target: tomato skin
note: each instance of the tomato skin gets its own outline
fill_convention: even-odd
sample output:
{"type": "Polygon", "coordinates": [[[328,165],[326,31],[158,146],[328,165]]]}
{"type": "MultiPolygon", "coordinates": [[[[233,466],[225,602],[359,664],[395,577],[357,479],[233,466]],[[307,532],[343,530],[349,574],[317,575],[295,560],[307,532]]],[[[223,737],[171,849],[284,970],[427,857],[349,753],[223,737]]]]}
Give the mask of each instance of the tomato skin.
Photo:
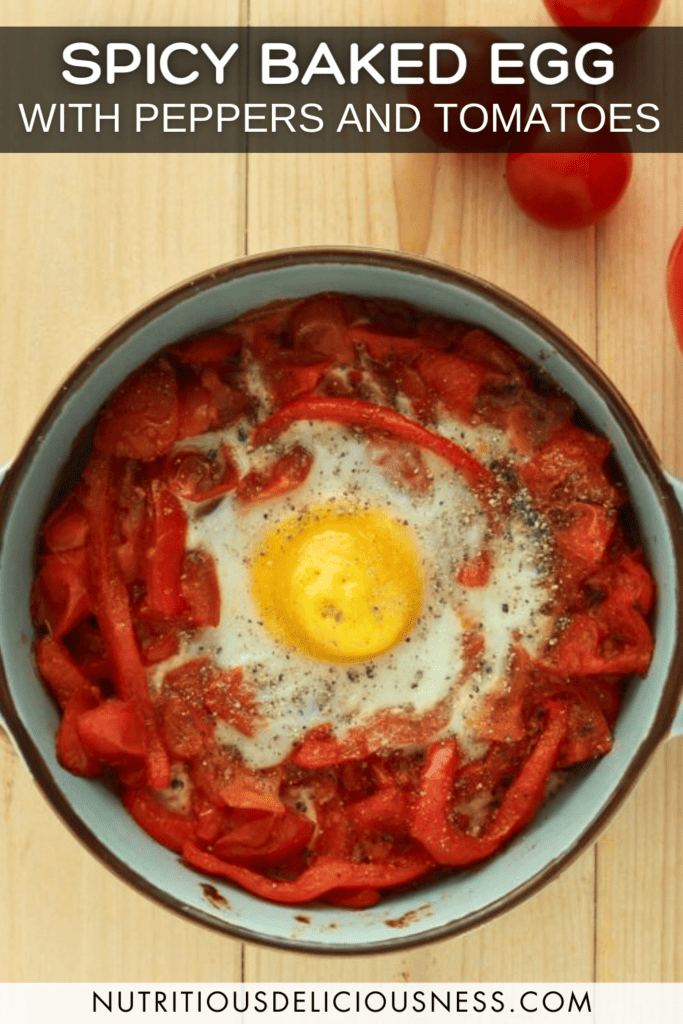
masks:
{"type": "Polygon", "coordinates": [[[234,490],[238,482],[238,469],[228,445],[222,445],[212,453],[206,453],[190,448],[180,450],[169,457],[165,466],[164,473],[167,485],[174,494],[189,501],[202,502],[217,498],[234,490]]]}
{"type": "MultiPolygon", "coordinates": [[[[467,59],[467,70],[459,82],[450,85],[425,83],[407,86],[407,100],[420,111],[420,127],[429,138],[439,146],[457,152],[488,152],[502,149],[510,135],[499,128],[494,131],[492,124],[493,105],[498,103],[507,124],[516,104],[520,105],[521,119],[524,120],[529,101],[529,87],[527,82],[521,85],[494,85],[491,81],[491,48],[493,44],[503,42],[503,38],[486,28],[458,28],[446,34],[437,41],[453,43],[462,49],[467,59]],[[462,127],[458,115],[467,104],[480,104],[488,109],[488,121],[481,131],[469,131],[462,127]],[[444,111],[436,104],[458,104],[457,108],[449,111],[448,131],[444,129],[444,111]]],[[[456,73],[455,55],[441,54],[438,64],[439,77],[445,78],[456,73]]],[[[472,127],[478,126],[483,118],[482,112],[475,109],[467,123],[472,127]]]]}
{"type": "Polygon", "coordinates": [[[298,488],[308,476],[314,460],[312,454],[300,445],[295,445],[272,464],[263,470],[252,470],[244,476],[237,486],[236,493],[237,500],[245,504],[251,504],[284,495],[298,488]]]}
{"type": "Polygon", "coordinates": [[[97,687],[87,686],[74,691],[67,701],[56,733],[56,749],[58,760],[63,767],[77,775],[88,777],[96,777],[102,774],[103,765],[82,743],[77,726],[81,715],[96,708],[100,702],[100,692],[97,687]]]}
{"type": "Polygon", "coordinates": [[[576,27],[645,27],[651,23],[661,4],[661,0],[543,0],[545,6],[555,23],[561,26],[576,27]]]}
{"type": "Polygon", "coordinates": [[[667,268],[667,297],[670,316],[674,327],[679,348],[683,351],[683,229],[681,229],[670,252],[667,268]]]}
{"type": "Polygon", "coordinates": [[[186,607],[184,618],[192,629],[207,626],[218,626],[220,619],[220,587],[213,557],[205,551],[199,549],[186,552],[181,577],[182,592],[186,607]]]}
{"type": "Polygon", "coordinates": [[[563,132],[560,110],[543,110],[551,132],[540,123],[515,141],[506,161],[506,177],[509,190],[516,203],[528,216],[547,227],[566,230],[586,227],[594,224],[614,208],[625,192],[632,176],[633,158],[627,140],[611,133],[607,127],[594,132],[585,132],[568,118],[563,132]]]}
{"type": "Polygon", "coordinates": [[[333,360],[337,365],[349,365],[354,362],[355,354],[354,345],[347,326],[342,302],[339,296],[330,294],[318,296],[304,301],[296,307],[292,314],[290,329],[295,350],[301,350],[316,353],[333,360]]]}
{"type": "Polygon", "coordinates": [[[166,453],[174,442],[178,432],[178,392],[175,374],[167,360],[160,360],[156,363],[144,365],[129,377],[114,394],[102,413],[95,433],[94,444],[97,450],[104,455],[150,461],[166,453]]]}
{"type": "Polygon", "coordinates": [[[85,751],[104,763],[113,765],[144,761],[146,750],[145,727],[136,705],[131,701],[124,701],[117,698],[109,698],[96,707],[83,711],[79,716],[76,724],[77,732],[85,751]]]}
{"type": "Polygon", "coordinates": [[[59,553],[48,552],[42,556],[40,568],[33,587],[32,598],[33,613],[37,621],[48,626],[51,634],[57,638],[64,636],[83,618],[91,612],[91,603],[88,585],[88,564],[86,548],[75,548],[59,553]]]}
{"type": "Polygon", "coordinates": [[[46,635],[37,642],[34,649],[36,664],[45,682],[62,709],[66,707],[71,697],[79,691],[88,692],[90,685],[88,679],[71,657],[69,651],[59,640],[52,636],[46,635]]]}

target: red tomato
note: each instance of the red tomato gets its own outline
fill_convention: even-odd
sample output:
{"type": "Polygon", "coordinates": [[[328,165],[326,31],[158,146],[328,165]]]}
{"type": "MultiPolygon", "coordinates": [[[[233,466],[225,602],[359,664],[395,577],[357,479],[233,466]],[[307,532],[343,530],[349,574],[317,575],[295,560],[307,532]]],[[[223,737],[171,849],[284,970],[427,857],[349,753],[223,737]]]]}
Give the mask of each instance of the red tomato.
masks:
{"type": "Polygon", "coordinates": [[[669,256],[667,271],[667,296],[670,315],[675,329],[678,343],[683,352],[683,228],[676,239],[669,256]]]}
{"type": "Polygon", "coordinates": [[[346,321],[343,304],[339,295],[322,295],[304,301],[296,307],[292,315],[290,330],[295,349],[316,353],[332,359],[339,365],[348,365],[354,362],[355,351],[346,321]]]}
{"type": "MultiPolygon", "coordinates": [[[[494,85],[491,81],[491,46],[504,41],[502,37],[486,28],[459,28],[444,35],[439,41],[455,44],[461,48],[467,58],[467,69],[463,77],[454,84],[433,84],[428,81],[407,87],[407,99],[420,111],[420,126],[427,136],[438,145],[456,152],[486,152],[502,149],[515,127],[506,132],[501,126],[499,120],[495,131],[493,124],[493,105],[498,105],[506,124],[510,123],[516,104],[519,104],[521,120],[525,118],[529,100],[529,89],[527,81],[522,85],[494,85]],[[448,129],[443,128],[445,111],[436,104],[457,104],[457,107],[448,111],[448,129]],[[476,108],[463,112],[468,103],[486,107],[487,114],[476,108]],[[468,130],[461,125],[461,114],[469,129],[477,129],[487,120],[481,130],[468,130]]],[[[437,64],[439,77],[444,78],[455,75],[458,69],[455,53],[441,52],[437,64]]]]}
{"type": "Polygon", "coordinates": [[[217,498],[234,490],[238,482],[238,469],[228,445],[221,445],[220,448],[204,453],[194,449],[184,449],[177,452],[170,457],[165,467],[166,481],[170,490],[180,497],[192,501],[202,502],[217,498]]]}
{"type": "Polygon", "coordinates": [[[66,634],[83,618],[91,612],[92,608],[88,582],[88,559],[86,549],[82,547],[58,553],[46,553],[41,558],[40,568],[34,584],[32,598],[34,615],[39,622],[47,626],[52,636],[59,638],[66,634]]]}
{"type": "Polygon", "coordinates": [[[652,21],[660,6],[661,0],[544,0],[544,4],[556,24],[563,26],[580,27],[645,27],[652,21]]]}
{"type": "Polygon", "coordinates": [[[178,394],[175,374],[167,360],[163,359],[156,363],[146,364],[131,375],[114,394],[102,413],[95,433],[94,444],[98,451],[105,455],[145,461],[151,461],[167,452],[175,440],[178,432],[178,394]]]}
{"type": "Polygon", "coordinates": [[[262,501],[289,493],[299,487],[308,475],[313,463],[313,455],[299,444],[287,451],[278,459],[263,470],[252,470],[244,476],[237,486],[236,495],[238,501],[249,504],[262,501]]]}
{"type": "Polygon", "coordinates": [[[181,579],[182,593],[186,606],[185,619],[192,628],[207,626],[218,626],[220,618],[220,588],[214,560],[210,554],[200,549],[186,552],[181,579]]]}
{"type": "Polygon", "coordinates": [[[594,132],[585,132],[567,120],[566,131],[561,131],[561,112],[556,109],[544,112],[551,129],[548,133],[542,124],[536,125],[517,142],[515,148],[523,151],[510,152],[507,157],[506,175],[508,187],[515,201],[528,215],[545,226],[561,229],[581,228],[594,224],[614,207],[623,195],[631,178],[633,159],[627,142],[611,134],[607,128],[594,132]]]}
{"type": "Polygon", "coordinates": [[[146,753],[145,729],[139,709],[133,701],[110,698],[93,708],[88,708],[79,714],[76,724],[77,732],[85,751],[104,763],[112,765],[126,764],[132,761],[143,761],[146,753]]]}

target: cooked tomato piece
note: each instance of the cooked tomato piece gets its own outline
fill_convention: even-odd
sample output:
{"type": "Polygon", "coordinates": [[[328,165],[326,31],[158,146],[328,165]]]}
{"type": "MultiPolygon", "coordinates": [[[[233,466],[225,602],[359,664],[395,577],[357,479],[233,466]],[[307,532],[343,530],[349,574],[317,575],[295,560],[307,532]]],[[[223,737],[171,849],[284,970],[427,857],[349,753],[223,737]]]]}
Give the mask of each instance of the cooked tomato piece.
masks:
{"type": "Polygon", "coordinates": [[[432,423],[436,417],[437,394],[421,375],[415,367],[399,360],[393,365],[391,374],[395,388],[410,400],[414,415],[421,421],[427,423],[432,423]]]}
{"type": "Polygon", "coordinates": [[[146,744],[145,727],[137,705],[131,701],[114,698],[109,698],[92,709],[84,711],[79,715],[76,724],[77,731],[85,750],[107,765],[127,764],[132,761],[143,761],[146,755],[146,744]]]}
{"type": "MultiPolygon", "coordinates": [[[[148,615],[142,608],[138,607],[134,609],[134,627],[142,658],[145,665],[152,665],[168,659],[178,653],[180,645],[178,620],[172,619],[161,619],[148,615]]],[[[187,613],[185,609],[184,619],[187,613]]]]}
{"type": "Polygon", "coordinates": [[[223,362],[233,358],[240,351],[242,340],[239,335],[220,331],[210,331],[193,338],[189,339],[176,346],[172,351],[174,356],[182,362],[198,364],[223,362]]]}
{"type": "Polygon", "coordinates": [[[235,811],[231,817],[229,830],[212,844],[215,855],[237,863],[249,863],[254,860],[262,866],[279,864],[283,860],[306,848],[313,836],[314,824],[311,819],[288,808],[278,814],[249,811],[235,811]]]}
{"type": "Polygon", "coordinates": [[[246,736],[254,736],[258,723],[258,710],[253,688],[245,678],[241,667],[229,670],[213,666],[207,677],[204,693],[204,704],[219,720],[228,724],[246,736]]]}
{"type": "Polygon", "coordinates": [[[230,449],[227,445],[222,445],[218,448],[204,452],[194,449],[183,449],[170,456],[165,465],[164,476],[169,488],[178,496],[194,502],[207,501],[226,494],[235,489],[239,478],[238,470],[230,449]]]}
{"type": "Polygon", "coordinates": [[[245,679],[241,668],[226,670],[214,664],[209,656],[203,656],[184,663],[165,674],[162,689],[163,698],[174,695],[181,696],[184,701],[198,708],[202,707],[246,736],[252,736],[258,723],[258,713],[253,689],[245,679]]]}
{"type": "Polygon", "coordinates": [[[181,579],[182,594],[185,604],[184,619],[191,627],[218,626],[220,619],[220,606],[221,598],[219,582],[213,557],[203,550],[193,550],[186,553],[183,564],[181,579]]]}
{"type": "Polygon", "coordinates": [[[491,553],[486,547],[474,555],[463,562],[459,569],[456,578],[459,585],[469,587],[478,588],[486,586],[490,577],[491,565],[491,553]]]}
{"type": "Polygon", "coordinates": [[[614,510],[606,509],[602,506],[579,502],[575,502],[569,505],[567,511],[571,519],[567,526],[555,532],[555,541],[563,558],[572,564],[576,560],[591,566],[596,566],[602,561],[607,547],[614,532],[616,521],[614,510]]]}
{"type": "Polygon", "coordinates": [[[211,395],[210,418],[210,424],[213,429],[223,428],[235,422],[242,416],[247,414],[251,407],[251,401],[245,391],[222,379],[213,367],[207,366],[201,371],[200,378],[202,387],[211,395]]]}
{"type": "Polygon", "coordinates": [[[644,565],[638,552],[623,554],[619,560],[600,568],[592,574],[588,582],[591,588],[611,594],[613,602],[635,608],[645,617],[651,612],[655,597],[655,586],[653,578],[644,565]]]}
{"type": "Polygon", "coordinates": [[[303,350],[279,352],[276,357],[264,365],[264,374],[272,402],[276,406],[294,397],[315,391],[324,376],[334,364],[332,360],[319,353],[303,350]]]}
{"type": "Polygon", "coordinates": [[[570,423],[557,430],[530,462],[520,468],[520,473],[533,496],[541,500],[576,500],[601,504],[615,504],[617,493],[607,477],[603,467],[611,449],[609,441],[604,437],[589,433],[570,423]]]}
{"type": "Polygon", "coordinates": [[[195,819],[171,811],[152,795],[140,789],[129,789],[123,797],[124,804],[131,815],[144,830],[158,842],[176,852],[181,852],[184,845],[195,834],[196,824],[195,819]]]}
{"type": "Polygon", "coordinates": [[[101,698],[99,688],[92,686],[87,686],[75,691],[66,702],[56,735],[56,750],[58,759],[63,767],[77,775],[89,777],[96,777],[102,774],[103,766],[99,759],[83,745],[78,729],[78,722],[83,714],[97,707],[101,698]]]}
{"type": "Polygon", "coordinates": [[[86,543],[88,532],[87,517],[81,505],[73,496],[69,496],[66,500],[53,514],[45,525],[42,532],[42,539],[47,549],[52,552],[58,553],[83,547],[86,543]]]}
{"type": "Polygon", "coordinates": [[[178,424],[177,439],[181,440],[199,435],[208,431],[215,426],[215,412],[212,393],[201,382],[198,378],[194,377],[180,382],[178,398],[178,424]]]}
{"type": "Polygon", "coordinates": [[[302,350],[327,357],[338,365],[351,365],[355,358],[355,350],[347,323],[343,306],[339,296],[328,294],[306,299],[292,310],[289,330],[293,349],[302,350]]]}
{"type": "Polygon", "coordinates": [[[390,334],[380,329],[364,325],[355,325],[351,331],[351,337],[356,344],[362,345],[371,359],[379,363],[384,363],[391,359],[414,360],[424,351],[425,346],[423,340],[416,337],[390,334]]]}
{"type": "Polygon", "coordinates": [[[423,353],[416,362],[416,369],[426,386],[436,394],[449,412],[463,420],[469,421],[474,413],[477,399],[485,374],[484,368],[455,354],[434,351],[423,353]]]}
{"type": "Polygon", "coordinates": [[[175,374],[169,362],[163,358],[154,363],[146,364],[126,379],[104,408],[95,431],[94,442],[96,449],[104,455],[144,461],[150,461],[167,453],[176,438],[178,430],[178,392],[175,374]]]}
{"type": "Polygon", "coordinates": [[[225,747],[214,747],[193,765],[193,780],[200,793],[215,806],[259,812],[281,814],[284,810],[284,805],[279,795],[281,780],[281,767],[259,771],[249,768],[236,753],[225,747]]]}
{"type": "Polygon", "coordinates": [[[332,727],[328,722],[309,730],[297,746],[291,756],[293,763],[304,768],[315,769],[322,769],[343,764],[349,761],[355,761],[368,755],[370,751],[366,736],[358,737],[356,741],[343,743],[335,737],[332,727]]]}
{"type": "Polygon", "coordinates": [[[205,748],[213,736],[213,721],[204,708],[195,705],[179,696],[170,696],[161,703],[160,715],[162,739],[171,756],[185,760],[189,760],[198,756],[205,748]]]}
{"type": "Polygon", "coordinates": [[[301,445],[296,445],[287,451],[266,469],[250,471],[239,483],[236,490],[236,499],[247,504],[262,501],[286,494],[298,488],[309,474],[313,461],[313,455],[301,445]]]}
{"type": "Polygon", "coordinates": [[[113,679],[112,666],[107,654],[106,646],[96,619],[92,616],[81,620],[64,638],[64,643],[78,668],[90,683],[100,683],[113,679]]]}
{"type": "Polygon", "coordinates": [[[44,554],[40,560],[40,568],[33,587],[32,602],[34,618],[42,625],[46,625],[54,637],[63,637],[83,618],[92,612],[88,578],[88,558],[86,548],[82,547],[55,553],[44,554]]]}
{"type": "Polygon", "coordinates": [[[558,755],[555,768],[562,768],[602,756],[612,748],[612,732],[598,699],[590,693],[586,686],[582,689],[573,688],[569,693],[563,693],[560,697],[567,706],[567,735],[566,740],[558,755]]]}
{"type": "Polygon", "coordinates": [[[375,461],[382,469],[394,487],[416,494],[426,494],[433,488],[433,479],[418,448],[391,439],[383,438],[374,445],[380,451],[375,461]]]}
{"type": "Polygon", "coordinates": [[[605,601],[599,608],[590,612],[574,615],[565,629],[560,635],[552,652],[544,662],[547,667],[561,675],[586,676],[611,674],[626,675],[630,673],[644,674],[649,666],[652,655],[652,638],[650,630],[642,617],[635,609],[605,601]]]}
{"type": "Polygon", "coordinates": [[[536,396],[516,389],[508,395],[502,388],[497,394],[490,394],[484,397],[485,415],[490,415],[493,421],[498,423],[508,432],[512,447],[522,453],[531,455],[543,446],[557,429],[570,423],[572,412],[571,402],[562,396],[536,396]]]}
{"type": "Polygon", "coordinates": [[[65,707],[72,696],[79,691],[87,691],[91,682],[74,661],[69,651],[63,643],[51,636],[44,636],[36,642],[34,649],[37,666],[42,678],[61,707],[65,707]]]}

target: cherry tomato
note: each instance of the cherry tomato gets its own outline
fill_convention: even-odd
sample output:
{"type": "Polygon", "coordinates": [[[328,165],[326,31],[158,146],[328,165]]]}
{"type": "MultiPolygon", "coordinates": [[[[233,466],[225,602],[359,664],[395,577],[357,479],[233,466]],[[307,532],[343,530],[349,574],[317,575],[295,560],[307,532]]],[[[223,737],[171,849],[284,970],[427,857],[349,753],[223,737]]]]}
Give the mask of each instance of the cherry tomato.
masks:
{"type": "Polygon", "coordinates": [[[561,26],[582,27],[645,27],[651,23],[660,6],[662,0],[544,0],[545,6],[556,24],[561,26]]]}
{"type": "MultiPolygon", "coordinates": [[[[494,43],[504,42],[502,37],[485,28],[459,28],[444,35],[439,41],[455,44],[461,48],[467,58],[467,71],[458,83],[438,85],[427,82],[407,87],[407,99],[420,111],[420,127],[428,137],[438,145],[455,152],[487,152],[504,148],[515,127],[510,121],[518,103],[521,121],[525,118],[529,100],[529,86],[526,82],[522,85],[494,85],[491,81],[491,48],[494,43]],[[448,111],[448,129],[444,127],[445,110],[436,104],[458,104],[448,111]],[[501,113],[494,130],[493,117],[493,105],[498,104],[501,113]],[[476,129],[486,121],[482,130],[468,130],[461,125],[461,113],[470,129],[476,129]],[[506,124],[510,124],[510,131],[506,132],[501,124],[501,115],[506,124]],[[467,104],[478,106],[462,114],[467,104]],[[486,107],[486,116],[479,106],[486,107]]],[[[456,54],[443,51],[437,60],[439,78],[453,76],[457,70],[456,54]]]]}
{"type": "Polygon", "coordinates": [[[551,129],[548,133],[542,125],[534,125],[514,146],[525,151],[512,151],[508,154],[506,172],[508,187],[515,201],[530,217],[547,226],[560,229],[580,228],[594,224],[614,207],[622,196],[631,178],[633,158],[625,138],[612,135],[607,128],[589,134],[567,121],[566,132],[561,132],[561,112],[556,109],[544,112],[551,129]]]}
{"type": "Polygon", "coordinates": [[[675,329],[679,346],[683,352],[683,228],[678,235],[669,255],[667,271],[667,296],[670,315],[675,329]]]}

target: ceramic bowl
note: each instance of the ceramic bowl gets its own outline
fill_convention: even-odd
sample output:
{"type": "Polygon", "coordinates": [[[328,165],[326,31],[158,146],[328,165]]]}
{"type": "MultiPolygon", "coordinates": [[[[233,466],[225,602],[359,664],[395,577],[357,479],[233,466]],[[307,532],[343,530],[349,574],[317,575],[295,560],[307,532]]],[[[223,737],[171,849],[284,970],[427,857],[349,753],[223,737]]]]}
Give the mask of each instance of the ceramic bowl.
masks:
{"type": "Polygon", "coordinates": [[[95,856],[138,890],[188,918],[235,937],[287,949],[325,953],[379,953],[447,937],[477,926],[515,905],[547,883],[592,842],[635,783],[658,743],[683,730],[683,713],[679,710],[683,673],[681,580],[683,576],[683,484],[667,477],[634,414],[604,375],[569,339],[539,315],[496,288],[447,267],[398,254],[348,249],[309,249],[248,258],[211,271],[160,296],[111,332],[80,364],[49,405],[8,470],[0,494],[0,715],[22,759],[55,810],[95,856]],[[58,765],[53,744],[58,714],[37,676],[31,654],[32,625],[29,604],[37,534],[48,497],[79,433],[126,376],[158,350],[186,336],[225,323],[249,309],[271,302],[330,290],[404,300],[428,311],[487,328],[545,369],[611,441],[628,488],[648,560],[658,586],[655,653],[647,677],[631,682],[616,729],[613,752],[573,779],[504,851],[486,863],[414,890],[387,898],[373,909],[354,911],[320,906],[291,908],[265,903],[227,883],[199,876],[135,826],[114,796],[98,782],[70,775],[58,765]]]}

